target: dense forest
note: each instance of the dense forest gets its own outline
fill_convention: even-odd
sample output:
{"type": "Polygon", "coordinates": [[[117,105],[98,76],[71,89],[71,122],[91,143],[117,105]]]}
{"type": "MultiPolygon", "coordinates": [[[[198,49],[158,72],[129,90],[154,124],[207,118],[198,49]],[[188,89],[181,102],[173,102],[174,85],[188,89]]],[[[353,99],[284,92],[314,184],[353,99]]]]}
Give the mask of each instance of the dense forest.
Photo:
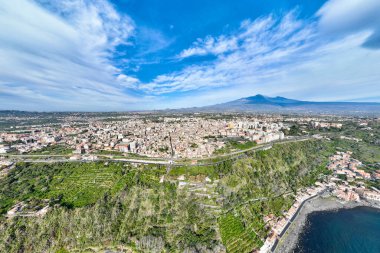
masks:
{"type": "Polygon", "coordinates": [[[212,166],[174,167],[169,170],[162,166],[96,162],[88,163],[65,163],[43,164],[19,163],[8,175],[0,180],[0,252],[99,252],[104,249],[125,252],[249,252],[260,247],[268,234],[268,229],[262,217],[269,214],[280,216],[293,203],[295,190],[313,184],[326,170],[327,159],[335,150],[329,141],[310,140],[296,143],[277,144],[268,150],[248,153],[246,156],[235,161],[226,161],[212,166]],[[6,218],[5,214],[11,207],[21,202],[37,210],[47,202],[50,207],[49,213],[42,217],[20,217],[6,218]]]}

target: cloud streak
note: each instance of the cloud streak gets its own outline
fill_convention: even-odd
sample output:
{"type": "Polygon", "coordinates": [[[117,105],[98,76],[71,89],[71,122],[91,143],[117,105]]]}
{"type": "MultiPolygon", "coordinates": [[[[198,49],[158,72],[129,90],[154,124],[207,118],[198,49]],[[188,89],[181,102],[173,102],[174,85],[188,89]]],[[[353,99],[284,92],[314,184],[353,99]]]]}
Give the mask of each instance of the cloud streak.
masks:
{"type": "Polygon", "coordinates": [[[148,92],[159,94],[171,93],[179,91],[184,92],[194,90],[198,90],[251,83],[256,83],[268,77],[274,77],[281,73],[281,68],[291,65],[303,58],[307,58],[308,49],[314,44],[313,39],[314,38],[312,25],[296,19],[294,12],[291,12],[281,18],[277,18],[273,16],[264,17],[253,21],[249,20],[243,21],[238,31],[233,34],[226,36],[220,36],[216,38],[208,36],[204,39],[199,39],[188,49],[182,51],[181,56],[186,57],[197,55],[201,55],[212,54],[217,56],[216,60],[204,65],[194,65],[177,72],[157,76],[152,82],[140,85],[140,88],[144,89],[148,92]]]}
{"type": "Polygon", "coordinates": [[[201,56],[211,54],[218,55],[238,49],[237,38],[233,36],[227,37],[223,35],[216,38],[208,36],[204,39],[199,38],[194,42],[192,47],[184,50],[179,54],[178,58],[185,58],[193,56],[201,56]]]}
{"type": "Polygon", "coordinates": [[[0,6],[0,45],[0,66],[2,107],[5,108],[9,102],[9,98],[18,101],[31,109],[42,110],[48,105],[56,110],[65,110],[69,109],[88,110],[93,106],[99,110],[99,104],[107,101],[104,105],[107,110],[111,104],[127,105],[138,101],[139,99],[129,95],[124,91],[125,87],[133,88],[134,79],[121,74],[121,70],[115,67],[111,59],[117,46],[128,44],[128,40],[133,34],[134,24],[128,16],[118,14],[107,1],[53,1],[36,3],[22,0],[11,1],[4,1],[0,6]],[[45,4],[43,9],[40,4],[45,4]],[[54,100],[54,105],[49,104],[54,100]]]}
{"type": "Polygon", "coordinates": [[[319,28],[326,34],[333,36],[340,36],[365,31],[369,32],[370,34],[363,44],[364,47],[375,49],[380,49],[380,1],[374,0],[329,0],[316,14],[320,17],[319,28]]]}

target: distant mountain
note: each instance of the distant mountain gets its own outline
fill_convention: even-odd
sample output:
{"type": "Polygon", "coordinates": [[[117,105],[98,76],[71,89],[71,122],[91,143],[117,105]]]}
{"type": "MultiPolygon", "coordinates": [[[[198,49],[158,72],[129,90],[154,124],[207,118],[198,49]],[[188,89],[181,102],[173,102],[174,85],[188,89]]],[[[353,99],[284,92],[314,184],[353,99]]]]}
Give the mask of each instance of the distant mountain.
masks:
{"type": "Polygon", "coordinates": [[[288,99],[283,97],[276,96],[278,97],[270,97],[259,94],[258,95],[239,99],[234,101],[229,102],[229,103],[242,104],[262,104],[266,105],[285,106],[292,106],[308,103],[310,102],[301,101],[292,99],[288,99]]]}
{"type": "Polygon", "coordinates": [[[225,103],[191,109],[194,110],[216,112],[261,112],[265,113],[269,112],[280,113],[290,113],[313,114],[329,114],[362,115],[380,116],[380,103],[368,102],[313,102],[290,99],[283,97],[270,97],[259,94],[254,96],[243,98],[225,103]]]}

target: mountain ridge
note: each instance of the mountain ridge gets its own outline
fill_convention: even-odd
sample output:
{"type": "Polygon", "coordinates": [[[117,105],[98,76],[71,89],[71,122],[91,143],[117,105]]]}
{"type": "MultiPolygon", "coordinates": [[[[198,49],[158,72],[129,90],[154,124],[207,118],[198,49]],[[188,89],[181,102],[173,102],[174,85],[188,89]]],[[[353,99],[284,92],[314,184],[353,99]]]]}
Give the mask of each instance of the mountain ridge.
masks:
{"type": "Polygon", "coordinates": [[[193,108],[202,111],[210,111],[245,112],[263,112],[286,113],[318,114],[328,113],[329,114],[352,114],[356,115],[360,114],[371,115],[380,115],[380,103],[374,102],[320,102],[291,99],[279,96],[273,97],[257,94],[257,95],[246,97],[223,103],[201,107],[193,108]]]}

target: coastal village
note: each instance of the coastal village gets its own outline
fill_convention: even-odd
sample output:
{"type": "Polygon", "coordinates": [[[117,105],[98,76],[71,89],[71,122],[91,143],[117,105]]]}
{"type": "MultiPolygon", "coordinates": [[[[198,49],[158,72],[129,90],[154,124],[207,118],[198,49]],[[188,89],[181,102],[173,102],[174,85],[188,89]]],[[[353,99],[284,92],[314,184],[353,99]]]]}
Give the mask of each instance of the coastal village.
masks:
{"type": "Polygon", "coordinates": [[[320,182],[316,182],[315,186],[298,191],[294,203],[289,210],[284,213],[283,217],[268,216],[264,218],[265,223],[271,228],[269,235],[260,250],[260,253],[273,252],[282,237],[295,219],[305,203],[312,199],[327,193],[329,197],[334,197],[343,202],[355,202],[359,203],[370,202],[380,203],[380,190],[373,187],[369,188],[365,187],[364,180],[380,180],[380,169],[370,174],[363,169],[364,165],[358,160],[352,158],[352,151],[348,151],[344,152],[338,152],[329,158],[329,163],[327,167],[331,172],[331,176],[324,177],[320,182]]]}

